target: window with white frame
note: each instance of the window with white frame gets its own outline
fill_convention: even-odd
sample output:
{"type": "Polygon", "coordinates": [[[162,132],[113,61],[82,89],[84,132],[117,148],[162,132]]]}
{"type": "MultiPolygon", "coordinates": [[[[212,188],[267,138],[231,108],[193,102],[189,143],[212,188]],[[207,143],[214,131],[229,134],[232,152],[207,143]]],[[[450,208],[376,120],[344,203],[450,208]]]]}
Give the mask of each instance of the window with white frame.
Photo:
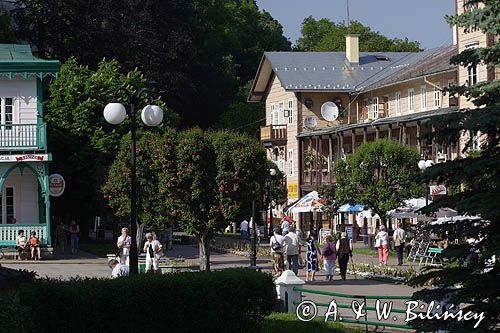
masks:
{"type": "Polygon", "coordinates": [[[434,108],[440,108],[441,106],[441,89],[439,86],[439,84],[436,84],[435,88],[434,86],[434,108]]]}
{"type": "Polygon", "coordinates": [[[408,90],[408,110],[410,111],[414,111],[414,90],[415,89],[411,88],[409,89],[408,90]]]}
{"type": "Polygon", "coordinates": [[[278,125],[283,125],[285,124],[284,117],[284,102],[280,102],[279,105],[279,114],[278,121],[279,121],[278,125]]]}
{"type": "Polygon", "coordinates": [[[479,131],[476,132],[476,133],[472,135],[472,142],[469,151],[479,151],[481,146],[481,137],[482,133],[479,131]]]}
{"type": "Polygon", "coordinates": [[[288,102],[288,124],[293,124],[293,99],[289,99],[288,102]]]}
{"type": "Polygon", "coordinates": [[[401,91],[400,93],[399,91],[395,93],[395,98],[396,110],[396,114],[401,114],[401,91]]]}
{"type": "Polygon", "coordinates": [[[271,113],[271,124],[273,125],[277,125],[278,123],[278,115],[275,109],[275,105],[274,103],[270,105],[271,113]]]}
{"type": "Polygon", "coordinates": [[[421,86],[420,92],[421,106],[421,110],[423,111],[427,110],[427,88],[424,84],[423,86],[421,86]]]}
{"type": "Polygon", "coordinates": [[[11,97],[5,97],[1,98],[1,124],[3,125],[7,125],[3,128],[10,129],[11,129],[13,122],[14,112],[14,99],[11,97]]]}
{"type": "MultiPolygon", "coordinates": [[[[478,66],[476,63],[475,65],[471,65],[467,67],[467,82],[468,86],[472,86],[476,84],[479,80],[478,71],[478,66]]],[[[475,49],[479,47],[479,43],[478,42],[474,42],[465,46],[465,49],[475,49]]]]}
{"type": "Polygon", "coordinates": [[[372,100],[372,106],[371,111],[372,109],[372,115],[373,119],[379,118],[378,117],[379,107],[379,98],[377,97],[373,97],[372,100]]]}
{"type": "Polygon", "coordinates": [[[293,149],[289,149],[288,152],[288,174],[289,176],[293,176],[294,174],[294,153],[293,149]]]}
{"type": "Polygon", "coordinates": [[[278,161],[277,165],[279,170],[282,172],[284,172],[285,166],[285,160],[284,162],[283,158],[280,157],[278,160],[278,161]]]}

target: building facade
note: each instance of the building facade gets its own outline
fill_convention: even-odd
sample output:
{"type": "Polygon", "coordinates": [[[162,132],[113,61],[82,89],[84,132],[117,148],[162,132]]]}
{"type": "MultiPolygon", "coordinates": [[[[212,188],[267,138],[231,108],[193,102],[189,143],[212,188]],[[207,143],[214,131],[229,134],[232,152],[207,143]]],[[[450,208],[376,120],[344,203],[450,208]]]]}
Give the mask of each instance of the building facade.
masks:
{"type": "Polygon", "coordinates": [[[14,245],[18,230],[23,229],[27,235],[34,230],[44,246],[51,246],[49,184],[49,163],[52,157],[47,146],[46,124],[43,120],[43,86],[49,77],[57,77],[59,69],[59,62],[44,60],[34,57],[28,45],[12,44],[0,44],[0,192],[0,245],[14,245]]]}
{"type": "MultiPolygon", "coordinates": [[[[463,31],[454,28],[454,45],[418,52],[358,52],[358,37],[354,35],[346,36],[346,52],[266,52],[258,69],[248,101],[264,101],[266,109],[266,125],[261,128],[261,141],[267,149],[268,155],[287,176],[288,198],[290,203],[310,192],[335,181],[332,171],[336,162],[356,150],[360,144],[382,138],[393,140],[416,149],[425,159],[431,159],[436,163],[454,159],[462,155],[464,140],[454,145],[442,146],[422,138],[425,130],[439,131],[438,128],[427,129],[423,124],[433,117],[458,111],[459,109],[473,107],[472,103],[461,97],[447,95],[444,88],[455,85],[470,84],[499,78],[494,69],[479,65],[467,68],[451,65],[449,59],[466,48],[490,46],[495,40],[494,36],[485,35],[478,31],[463,31]],[[320,109],[327,102],[333,102],[339,111],[338,118],[326,120],[320,109]]],[[[476,8],[462,0],[457,0],[457,13],[476,8]]],[[[481,136],[480,132],[472,135],[481,136]]],[[[312,217],[299,216],[308,219],[312,217]]]]}

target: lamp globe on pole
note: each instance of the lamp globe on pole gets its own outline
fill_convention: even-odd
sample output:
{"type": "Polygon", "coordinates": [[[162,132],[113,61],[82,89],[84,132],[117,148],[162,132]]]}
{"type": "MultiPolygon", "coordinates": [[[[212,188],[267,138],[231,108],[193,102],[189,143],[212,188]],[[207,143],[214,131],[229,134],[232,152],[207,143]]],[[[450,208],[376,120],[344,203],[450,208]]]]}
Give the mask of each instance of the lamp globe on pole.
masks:
{"type": "Polygon", "coordinates": [[[123,122],[126,117],[126,110],[124,106],[120,103],[114,102],[107,104],[104,109],[104,117],[108,123],[115,125],[117,125],[123,122]]]}
{"type": "Polygon", "coordinates": [[[158,126],[163,120],[163,111],[159,106],[155,105],[148,105],[143,108],[141,115],[141,118],[144,124],[148,126],[153,127],[158,126]]]}
{"type": "Polygon", "coordinates": [[[269,172],[271,176],[275,176],[276,174],[276,170],[272,168],[268,170],[270,171],[269,172]]]}

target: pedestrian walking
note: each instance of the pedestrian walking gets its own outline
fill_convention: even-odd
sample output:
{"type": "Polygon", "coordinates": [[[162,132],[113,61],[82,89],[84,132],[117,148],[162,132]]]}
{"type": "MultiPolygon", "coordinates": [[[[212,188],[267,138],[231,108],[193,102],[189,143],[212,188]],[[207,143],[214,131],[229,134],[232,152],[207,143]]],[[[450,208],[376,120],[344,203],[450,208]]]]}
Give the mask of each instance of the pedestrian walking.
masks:
{"type": "Polygon", "coordinates": [[[22,229],[21,228],[18,232],[18,236],[16,238],[16,245],[18,252],[18,260],[23,260],[23,256],[24,258],[26,255],[27,238],[26,237],[24,234],[24,230],[22,229]]]}
{"type": "Polygon", "coordinates": [[[79,245],[79,235],[80,231],[79,226],[74,219],[73,221],[72,219],[69,230],[70,236],[71,252],[72,254],[76,254],[78,253],[79,245]]]}
{"type": "Polygon", "coordinates": [[[292,270],[298,276],[298,262],[299,256],[301,252],[300,247],[300,240],[299,236],[295,233],[295,227],[291,225],[289,228],[289,232],[284,237],[285,247],[285,251],[287,258],[288,265],[288,269],[292,270]]]}
{"type": "Polygon", "coordinates": [[[131,243],[131,238],[128,234],[128,230],[125,226],[121,230],[121,234],[118,238],[117,243],[118,252],[117,254],[120,260],[120,264],[129,266],[129,258],[131,243]]]}
{"type": "Polygon", "coordinates": [[[154,273],[158,273],[159,265],[160,253],[162,249],[162,246],[159,241],[153,239],[153,235],[151,233],[147,233],[146,236],[147,241],[146,241],[143,249],[146,254],[146,272],[149,272],[151,269],[152,265],[154,273]]]}
{"type": "Polygon", "coordinates": [[[387,265],[388,255],[388,234],[384,225],[380,225],[380,230],[377,234],[375,238],[376,240],[376,247],[378,247],[378,251],[379,263],[380,266],[385,265],[387,265]]]}
{"type": "Polygon", "coordinates": [[[346,232],[341,232],[341,238],[337,241],[336,248],[337,252],[340,271],[342,280],[346,280],[346,276],[349,257],[352,257],[352,245],[351,240],[347,238],[346,232]]]}
{"type": "Polygon", "coordinates": [[[126,265],[119,263],[117,260],[114,259],[110,260],[108,264],[109,266],[112,270],[111,276],[113,279],[121,277],[128,276],[129,274],[129,267],[126,265]]]}
{"type": "Polygon", "coordinates": [[[247,240],[248,236],[248,221],[244,220],[240,223],[241,238],[244,240],[247,240]]]}
{"type": "Polygon", "coordinates": [[[40,242],[38,237],[36,236],[36,232],[32,230],[30,240],[29,240],[31,259],[34,260],[41,260],[40,242]]]}
{"type": "Polygon", "coordinates": [[[327,235],[325,238],[325,242],[322,253],[322,257],[324,262],[324,268],[326,276],[326,280],[332,281],[335,269],[336,249],[333,239],[331,235],[327,235]]]}
{"type": "Polygon", "coordinates": [[[405,247],[406,235],[405,231],[404,231],[402,222],[399,222],[396,229],[393,234],[394,244],[395,249],[397,254],[398,264],[399,266],[403,265],[403,252],[405,247]]]}
{"type": "Polygon", "coordinates": [[[281,230],[278,226],[274,231],[273,235],[270,240],[270,244],[271,252],[273,260],[273,273],[276,278],[281,275],[283,271],[284,267],[284,238],[281,234],[281,230]]]}
{"type": "Polygon", "coordinates": [[[318,251],[319,247],[316,241],[316,236],[312,233],[308,236],[307,242],[306,265],[306,281],[315,281],[315,273],[319,270],[318,255],[318,251]]]}

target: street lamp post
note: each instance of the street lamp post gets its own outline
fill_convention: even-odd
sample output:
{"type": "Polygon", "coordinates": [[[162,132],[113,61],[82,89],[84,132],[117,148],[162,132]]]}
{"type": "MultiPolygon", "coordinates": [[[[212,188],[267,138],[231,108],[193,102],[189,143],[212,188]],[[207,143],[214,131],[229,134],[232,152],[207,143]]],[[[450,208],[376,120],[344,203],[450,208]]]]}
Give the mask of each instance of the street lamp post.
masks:
{"type": "MultiPolygon", "coordinates": [[[[126,109],[123,104],[117,102],[116,95],[121,91],[126,95],[130,109],[130,115],[131,123],[130,127],[131,135],[131,168],[130,172],[131,182],[131,193],[130,198],[131,202],[130,221],[130,228],[131,244],[129,257],[130,275],[138,274],[138,266],[137,229],[137,184],[136,161],[136,116],[135,105],[139,103],[142,96],[147,90],[144,88],[135,93],[121,86],[115,93],[111,102],[106,105],[103,112],[105,120],[109,123],[115,125],[122,123],[125,119],[127,114],[126,109]]],[[[142,121],[148,126],[153,127],[159,125],[163,119],[163,112],[161,108],[155,105],[146,105],[143,109],[141,115],[142,121]]]]}
{"type": "MultiPolygon", "coordinates": [[[[434,165],[434,162],[431,160],[425,160],[422,156],[422,159],[418,162],[418,166],[419,168],[422,172],[426,170],[428,168],[434,165]]],[[[426,206],[428,205],[429,199],[429,184],[430,183],[426,182],[426,206]]]]}
{"type": "Polygon", "coordinates": [[[257,265],[256,261],[257,253],[257,245],[256,247],[257,239],[257,235],[256,228],[258,227],[257,224],[256,199],[255,201],[255,197],[252,202],[252,220],[251,218],[252,225],[250,237],[251,242],[250,265],[252,267],[256,267],[257,265]]]}

